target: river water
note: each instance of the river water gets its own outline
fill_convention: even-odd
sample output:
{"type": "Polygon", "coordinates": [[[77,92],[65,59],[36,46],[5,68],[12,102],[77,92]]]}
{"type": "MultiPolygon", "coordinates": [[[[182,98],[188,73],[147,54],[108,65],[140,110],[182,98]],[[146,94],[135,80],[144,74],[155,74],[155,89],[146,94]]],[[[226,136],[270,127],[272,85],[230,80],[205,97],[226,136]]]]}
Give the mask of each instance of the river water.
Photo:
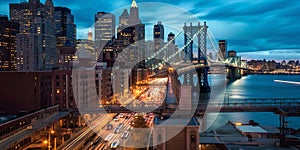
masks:
{"type": "MultiPolygon", "coordinates": [[[[226,87],[226,91],[224,96],[224,100],[229,100],[229,102],[241,101],[242,99],[253,98],[300,98],[300,85],[295,84],[279,83],[273,80],[278,80],[293,81],[300,82],[300,75],[248,75],[238,80],[232,81],[227,81],[226,87]]],[[[279,126],[279,116],[272,113],[264,112],[255,112],[253,113],[239,112],[237,113],[221,113],[217,114],[215,113],[207,114],[209,119],[209,117],[214,118],[213,116],[217,116],[212,125],[209,129],[215,129],[226,123],[229,120],[233,122],[239,122],[248,123],[249,120],[253,120],[264,126],[279,126]]],[[[300,128],[300,117],[287,117],[288,126],[296,129],[300,128]]],[[[215,75],[209,75],[209,80],[210,84],[215,84],[220,78],[224,78],[224,75],[215,75]]]]}

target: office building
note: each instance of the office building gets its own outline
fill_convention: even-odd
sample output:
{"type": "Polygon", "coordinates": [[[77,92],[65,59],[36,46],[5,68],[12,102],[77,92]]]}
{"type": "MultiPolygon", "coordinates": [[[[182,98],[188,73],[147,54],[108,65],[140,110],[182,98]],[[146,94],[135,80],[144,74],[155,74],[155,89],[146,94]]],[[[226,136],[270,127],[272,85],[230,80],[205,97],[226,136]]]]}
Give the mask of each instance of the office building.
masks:
{"type": "Polygon", "coordinates": [[[130,9],[130,14],[129,19],[131,27],[133,25],[140,24],[141,22],[139,18],[139,10],[137,5],[136,0],[132,0],[132,3],[130,9]]]}
{"type": "Polygon", "coordinates": [[[232,50],[231,50],[229,51],[228,52],[228,57],[237,57],[237,55],[236,51],[232,50]]]}
{"type": "Polygon", "coordinates": [[[56,29],[57,47],[67,46],[65,45],[67,41],[72,45],[67,45],[70,46],[75,46],[76,42],[76,26],[74,23],[74,17],[71,13],[71,11],[69,8],[63,7],[55,7],[55,13],[56,29]]]}
{"type": "Polygon", "coordinates": [[[102,51],[103,47],[105,46],[107,42],[111,41],[115,36],[115,17],[113,14],[105,12],[98,12],[95,16],[94,31],[95,29],[94,35],[95,33],[95,47],[96,51],[102,51]]]}
{"type": "Polygon", "coordinates": [[[0,75],[0,88],[2,89],[0,92],[0,105],[3,106],[1,112],[4,113],[15,114],[32,112],[32,111],[58,104],[59,104],[61,110],[65,111],[66,110],[76,109],[75,99],[73,95],[72,76],[72,70],[53,70],[51,71],[46,71],[38,72],[40,71],[30,72],[2,72],[0,75]]]}
{"type": "MultiPolygon", "coordinates": [[[[171,32],[168,35],[168,39],[167,37],[168,43],[168,48],[165,54],[165,57],[168,58],[172,55],[178,51],[178,47],[175,44],[175,34],[171,32]]],[[[169,60],[168,62],[173,64],[174,63],[178,62],[180,57],[181,56],[177,55],[176,56],[169,60]]]]}
{"type": "Polygon", "coordinates": [[[130,21],[129,16],[129,14],[127,10],[128,9],[124,9],[124,10],[120,17],[119,18],[119,27],[123,27],[124,28],[129,26],[130,22],[129,19],[130,21]]]}
{"type": "Polygon", "coordinates": [[[37,71],[50,70],[57,66],[57,53],[56,44],[55,29],[54,8],[52,0],[46,0],[45,4],[43,4],[38,0],[29,0],[29,2],[24,2],[20,3],[10,4],[10,13],[11,21],[16,22],[20,24],[19,28],[20,32],[17,36],[17,63],[19,71],[37,71]]]}
{"type": "Polygon", "coordinates": [[[159,21],[155,26],[154,24],[153,33],[154,42],[155,46],[153,47],[155,47],[155,51],[159,51],[162,47],[163,49],[164,41],[164,28],[161,21],[159,21]]]}
{"type": "Polygon", "coordinates": [[[171,40],[173,44],[175,44],[175,34],[171,32],[168,34],[168,42],[171,42],[171,40]],[[174,41],[172,41],[172,40],[173,40],[174,41]]]}
{"type": "Polygon", "coordinates": [[[227,57],[227,54],[226,56],[227,52],[227,44],[226,40],[219,40],[219,55],[224,61],[227,57]]]}
{"type": "Polygon", "coordinates": [[[17,69],[16,54],[17,50],[16,41],[16,35],[18,34],[19,30],[19,24],[11,21],[9,21],[7,16],[0,16],[0,71],[16,71],[17,69]]]}
{"type": "Polygon", "coordinates": [[[118,28],[117,38],[115,42],[114,40],[114,47],[115,47],[121,51],[126,50],[123,52],[127,54],[125,56],[124,58],[120,58],[120,60],[123,60],[127,62],[132,62],[136,64],[136,61],[137,63],[139,59],[143,58],[144,51],[143,46],[145,38],[145,25],[143,24],[138,24],[136,25],[127,27],[127,28],[122,29],[118,28]]]}
{"type": "Polygon", "coordinates": [[[89,41],[93,41],[93,35],[92,31],[89,31],[88,34],[88,39],[89,41]]]}
{"type": "Polygon", "coordinates": [[[113,90],[112,87],[112,68],[108,67],[106,62],[97,62],[96,67],[96,80],[95,85],[96,83],[96,89],[99,99],[99,103],[102,104],[110,104],[112,101],[113,90]]]}
{"type": "Polygon", "coordinates": [[[62,70],[71,70],[73,65],[73,62],[78,61],[78,57],[76,55],[76,47],[72,46],[63,46],[58,48],[58,68],[60,68],[62,70]]]}
{"type": "Polygon", "coordinates": [[[97,55],[98,57],[96,50],[95,52],[94,43],[95,45],[94,41],[85,39],[78,39],[76,45],[76,49],[79,50],[77,49],[85,50],[90,53],[90,54],[96,56],[94,57],[96,61],[97,55]]]}

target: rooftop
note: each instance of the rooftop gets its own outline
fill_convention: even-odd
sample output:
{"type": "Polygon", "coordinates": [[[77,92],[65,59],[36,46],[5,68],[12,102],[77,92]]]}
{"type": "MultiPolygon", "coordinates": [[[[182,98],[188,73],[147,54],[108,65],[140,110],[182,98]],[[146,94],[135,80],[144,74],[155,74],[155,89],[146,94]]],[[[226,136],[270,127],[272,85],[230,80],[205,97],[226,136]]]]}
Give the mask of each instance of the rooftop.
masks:
{"type": "Polygon", "coordinates": [[[163,120],[164,119],[159,119],[157,116],[154,121],[155,124],[158,125],[163,123],[165,125],[182,125],[186,126],[184,125],[191,126],[198,126],[200,125],[197,119],[197,118],[194,117],[190,118],[186,117],[188,118],[170,118],[163,120]]]}
{"type": "Polygon", "coordinates": [[[136,8],[137,8],[137,5],[136,0],[133,0],[132,3],[131,7],[136,8]]]}
{"type": "Polygon", "coordinates": [[[236,128],[240,131],[244,133],[268,133],[268,132],[259,126],[247,125],[243,125],[241,126],[236,126],[236,128]]]}

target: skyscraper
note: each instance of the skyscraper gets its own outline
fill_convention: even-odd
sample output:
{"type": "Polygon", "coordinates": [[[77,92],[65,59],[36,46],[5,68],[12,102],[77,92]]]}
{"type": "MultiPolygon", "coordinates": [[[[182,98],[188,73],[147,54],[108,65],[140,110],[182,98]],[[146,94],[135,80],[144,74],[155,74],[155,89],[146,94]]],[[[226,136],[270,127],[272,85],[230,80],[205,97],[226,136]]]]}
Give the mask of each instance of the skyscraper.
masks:
{"type": "Polygon", "coordinates": [[[155,25],[154,26],[153,30],[154,46],[154,50],[157,51],[163,47],[164,43],[164,28],[161,21],[160,21],[155,25]]]}
{"type": "Polygon", "coordinates": [[[92,31],[89,31],[88,34],[88,39],[89,41],[93,41],[93,35],[92,31]]]}
{"type": "Polygon", "coordinates": [[[98,12],[95,16],[95,22],[94,26],[95,32],[95,45],[96,51],[101,51],[108,41],[112,40],[114,38],[115,34],[115,17],[113,14],[104,12],[98,12]]]}
{"type": "Polygon", "coordinates": [[[130,22],[130,25],[134,25],[142,23],[141,22],[139,18],[139,10],[137,5],[136,0],[132,0],[132,3],[130,9],[130,14],[129,18],[130,22]]]}
{"type": "MultiPolygon", "coordinates": [[[[177,49],[176,45],[175,44],[175,33],[174,35],[171,31],[168,35],[168,42],[172,42],[168,45],[168,50],[166,54],[166,57],[168,57],[175,53],[177,49]]],[[[177,60],[181,57],[178,55],[176,56],[170,60],[168,61],[170,62],[174,62],[179,61],[177,60]]]]}
{"type": "Polygon", "coordinates": [[[135,62],[134,63],[138,62],[139,59],[143,58],[144,54],[144,50],[145,30],[145,25],[141,23],[140,19],[139,18],[139,13],[137,4],[135,0],[133,0],[130,9],[130,13],[129,15],[127,9],[124,9],[123,13],[122,14],[119,18],[119,25],[117,31],[117,38],[115,42],[115,47],[117,47],[118,51],[122,51],[124,49],[128,46],[132,46],[130,51],[127,51],[128,55],[125,55],[129,57],[128,58],[124,58],[124,60],[129,60],[125,63],[131,62],[135,62]],[[138,51],[133,51],[136,50],[138,51]]]}
{"type": "Polygon", "coordinates": [[[11,21],[9,21],[7,16],[0,16],[0,71],[16,71],[17,67],[16,58],[16,48],[17,50],[16,43],[16,36],[19,31],[19,24],[11,21]]]}
{"type": "MultiPolygon", "coordinates": [[[[128,69],[129,67],[131,70],[134,65],[134,68],[131,75],[130,76],[130,84],[131,86],[137,83],[140,78],[138,78],[137,73],[139,69],[137,66],[142,66],[143,63],[139,63],[143,61],[145,53],[145,25],[141,23],[140,19],[139,18],[139,10],[137,4],[135,0],[133,0],[130,9],[130,13],[129,15],[127,9],[124,9],[124,10],[119,18],[119,25],[117,31],[117,38],[114,42],[114,50],[118,51],[117,52],[117,53],[122,52],[122,54],[121,55],[117,55],[118,57],[119,63],[116,65],[121,65],[128,69]],[[120,63],[121,60],[122,63],[120,63]]],[[[145,74],[144,71],[140,72],[141,77],[145,77],[146,73],[145,74]]]]}
{"type": "Polygon", "coordinates": [[[130,21],[129,16],[129,14],[127,10],[128,9],[124,9],[124,10],[120,17],[119,18],[119,27],[123,27],[124,28],[129,26],[130,22],[129,19],[130,21]]]}
{"type": "Polygon", "coordinates": [[[172,43],[175,44],[175,34],[171,32],[168,34],[168,41],[169,43],[172,39],[173,40],[172,43]]]}
{"type": "Polygon", "coordinates": [[[67,41],[71,46],[75,46],[76,42],[76,26],[74,23],[74,17],[71,13],[71,11],[69,8],[63,7],[55,7],[55,11],[56,29],[57,47],[61,47],[64,46],[67,41]]]}
{"type": "Polygon", "coordinates": [[[15,3],[17,4],[10,4],[10,14],[11,20],[20,24],[20,34],[17,35],[17,53],[18,71],[34,71],[51,70],[52,68],[57,66],[57,55],[56,44],[55,29],[54,8],[52,0],[46,0],[45,5],[40,2],[40,0],[29,0],[29,2],[15,3]]]}
{"type": "Polygon", "coordinates": [[[227,44],[226,40],[219,40],[219,56],[224,60],[227,58],[226,53],[227,55],[227,44]]]}

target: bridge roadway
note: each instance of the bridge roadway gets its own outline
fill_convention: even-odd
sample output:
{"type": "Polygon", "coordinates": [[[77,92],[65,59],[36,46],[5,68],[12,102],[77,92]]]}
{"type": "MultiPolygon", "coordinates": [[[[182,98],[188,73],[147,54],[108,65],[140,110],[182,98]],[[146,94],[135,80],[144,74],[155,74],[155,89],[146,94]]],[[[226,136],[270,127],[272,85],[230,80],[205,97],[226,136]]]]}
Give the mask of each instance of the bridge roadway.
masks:
{"type": "Polygon", "coordinates": [[[59,119],[64,117],[68,115],[70,113],[68,112],[57,112],[59,113],[55,114],[52,115],[42,119],[33,126],[30,128],[25,128],[25,129],[18,132],[4,139],[0,140],[0,148],[3,149],[7,149],[14,146],[18,142],[23,140],[27,138],[27,137],[31,137],[33,133],[34,133],[42,128],[43,128],[54,122],[59,120],[59,119]]]}
{"type": "Polygon", "coordinates": [[[196,69],[197,68],[204,68],[209,67],[211,71],[212,69],[213,71],[217,70],[217,72],[221,72],[224,71],[225,73],[225,68],[236,68],[244,70],[248,70],[250,71],[251,69],[239,66],[237,66],[230,64],[222,62],[216,62],[210,63],[206,66],[205,64],[190,62],[192,63],[182,63],[174,65],[171,66],[174,67],[178,73],[179,74],[183,74],[183,73],[192,71],[196,69]]]}
{"type": "MultiPolygon", "coordinates": [[[[210,113],[217,112],[270,112],[279,113],[283,115],[290,116],[300,116],[300,98],[260,98],[256,99],[245,99],[241,101],[228,103],[216,103],[212,102],[204,104],[199,103],[195,112],[199,114],[206,112],[212,112],[210,113]]],[[[111,105],[109,106],[105,106],[101,108],[95,108],[97,107],[89,108],[85,108],[79,109],[81,113],[91,114],[110,113],[119,113],[124,112],[122,113],[141,112],[150,112],[159,113],[165,110],[172,111],[171,109],[166,106],[154,107],[127,107],[115,105],[111,105]]]]}

